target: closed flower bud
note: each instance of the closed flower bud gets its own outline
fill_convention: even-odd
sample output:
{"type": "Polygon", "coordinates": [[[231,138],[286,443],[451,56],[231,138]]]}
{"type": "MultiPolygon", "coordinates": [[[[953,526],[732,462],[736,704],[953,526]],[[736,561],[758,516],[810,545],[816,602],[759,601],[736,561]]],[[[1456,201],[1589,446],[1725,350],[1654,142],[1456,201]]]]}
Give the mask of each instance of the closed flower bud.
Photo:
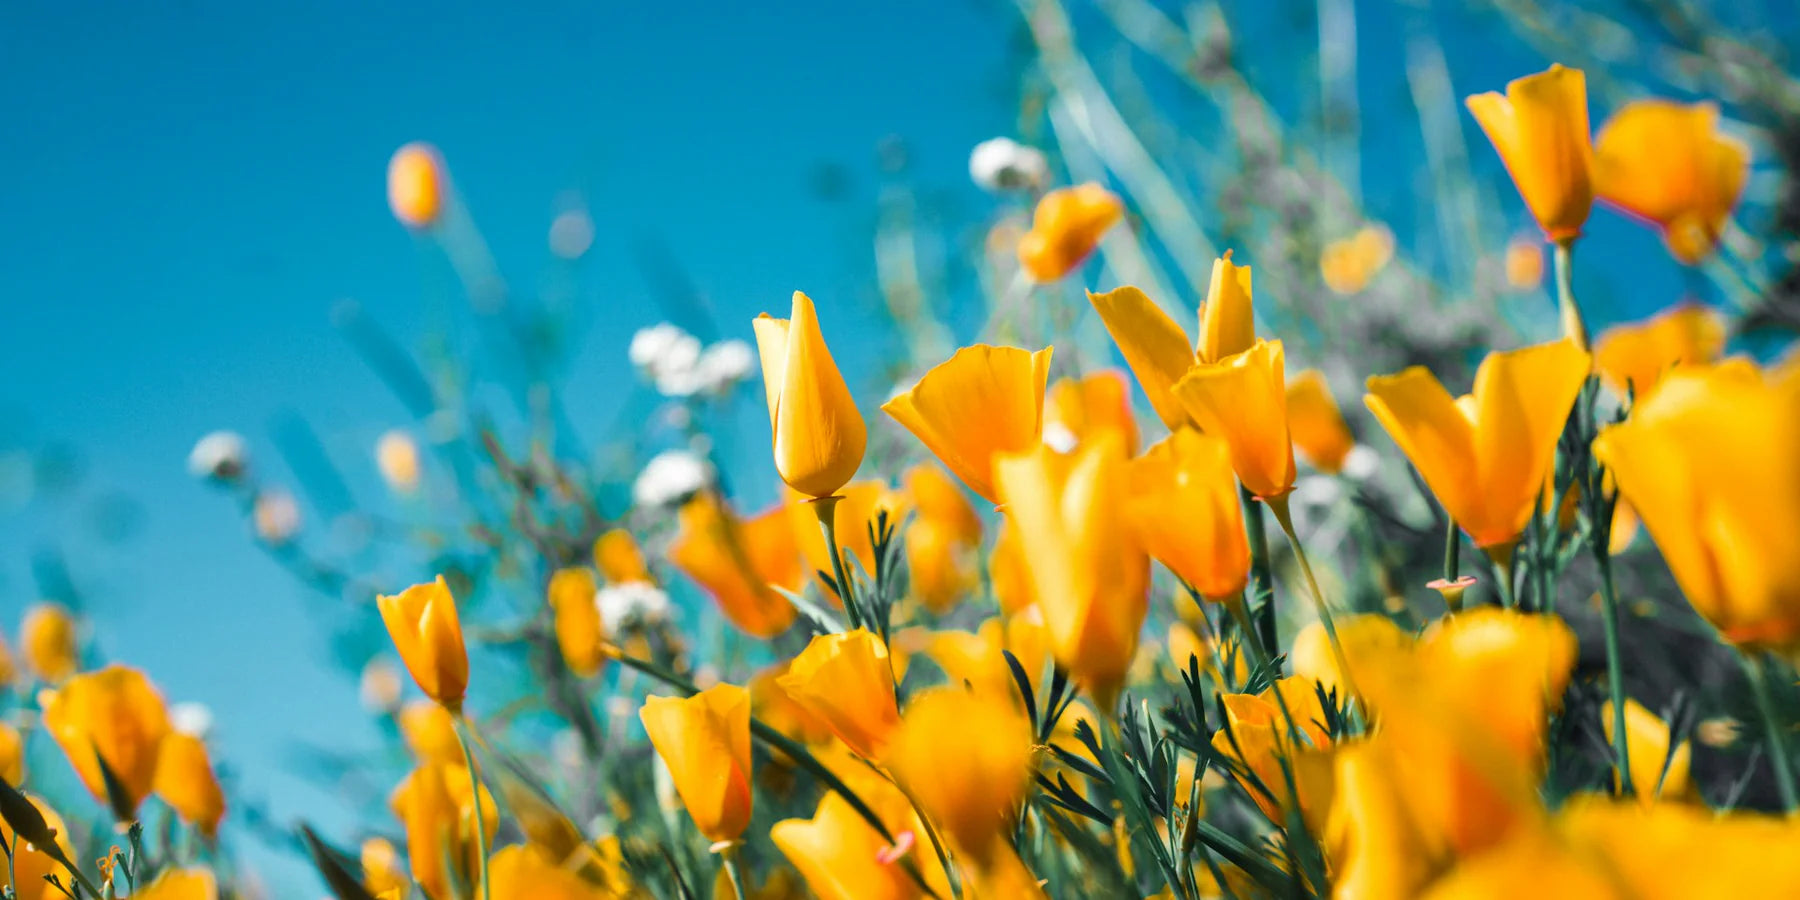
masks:
{"type": "Polygon", "coordinates": [[[140,671],[115,664],[95,672],[74,676],[57,689],[40,694],[45,728],[63,750],[88,789],[103,802],[108,802],[108,790],[100,766],[103,759],[126,795],[117,799],[126,806],[116,811],[122,815],[132,812],[152,790],[156,775],[160,748],[170,729],[164,700],[140,671]]]}
{"type": "Polygon", "coordinates": [[[1282,342],[1258,340],[1249,349],[1212,363],[1197,363],[1172,389],[1194,422],[1205,432],[1224,438],[1229,446],[1233,468],[1244,487],[1260,498],[1275,499],[1291,491],[1296,475],[1286,407],[1285,364],[1282,342]]]}
{"type": "Polygon", "coordinates": [[[604,650],[605,636],[599,608],[596,603],[597,585],[593,572],[585,567],[568,567],[553,572],[548,588],[548,602],[552,609],[555,634],[562,656],[572,672],[583,678],[591,677],[599,672],[606,659],[604,650]]]}
{"type": "Polygon", "coordinates": [[[383,620],[399,654],[416,682],[425,693],[453,712],[460,711],[468,680],[468,661],[455,601],[444,578],[441,574],[435,581],[412,586],[396,596],[378,596],[377,603],[383,620]]]}
{"type": "Polygon", "coordinates": [[[829,727],[851,749],[867,759],[879,759],[899,719],[894,687],[895,674],[886,645],[877,635],[860,628],[847,633],[816,636],[793,661],[779,683],[795,702],[829,727]]]}
{"type": "Polygon", "coordinates": [[[999,454],[1024,452],[1041,443],[1044,399],[1052,353],[1049,348],[1034,353],[1019,348],[980,345],[959,349],[950,359],[932,369],[910,390],[893,398],[881,408],[920,440],[963,483],[990,502],[999,502],[993,479],[993,462],[999,454]]]}
{"type": "Polygon", "coordinates": [[[21,650],[27,670],[41,680],[54,684],[66,679],[77,671],[79,663],[76,620],[64,606],[53,603],[41,603],[32,607],[25,616],[20,631],[21,650]]]}
{"type": "Polygon", "coordinates": [[[393,215],[403,224],[412,229],[427,229],[437,223],[443,211],[447,193],[447,178],[442,160],[436,148],[424,142],[414,142],[402,146],[390,159],[387,176],[388,201],[393,215]]]}
{"type": "Polygon", "coordinates": [[[648,697],[639,715],[651,742],[667,768],[675,787],[700,832],[711,842],[738,841],[750,821],[752,806],[750,736],[750,694],[743,687],[722,683],[688,698],[648,697]]]}
{"type": "Polygon", "coordinates": [[[1017,255],[1023,270],[1036,282],[1047,283],[1059,280],[1079,266],[1095,250],[1103,236],[1123,216],[1123,206],[1118,197],[1098,184],[1090,183],[1049,191],[1037,203],[1031,228],[1019,241],[1017,255]]]}
{"type": "Polygon", "coordinates": [[[793,489],[813,497],[830,496],[852,478],[861,463],[867,439],[865,424],[822,336],[813,303],[804,293],[794,292],[791,319],[778,319],[763,315],[754,321],[772,428],[776,471],[793,489]]]}
{"type": "Polygon", "coordinates": [[[651,581],[650,573],[639,546],[630,532],[623,528],[613,528],[603,533],[595,542],[593,549],[594,564],[606,584],[620,584],[651,581]]]}
{"type": "Polygon", "coordinates": [[[67,838],[67,830],[62,818],[40,798],[22,793],[7,784],[0,787],[0,837],[14,850],[10,864],[0,863],[0,885],[10,888],[19,900],[66,900],[67,895],[47,882],[45,877],[52,874],[65,879],[68,874],[56,857],[74,862],[74,852],[67,838]]]}
{"type": "Polygon", "coordinates": [[[1509,82],[1504,96],[1493,91],[1468,97],[1465,103],[1494,145],[1525,202],[1550,241],[1567,241],[1578,237],[1592,207],[1594,155],[1590,134],[1584,72],[1554,64],[1549,70],[1509,82]]]}

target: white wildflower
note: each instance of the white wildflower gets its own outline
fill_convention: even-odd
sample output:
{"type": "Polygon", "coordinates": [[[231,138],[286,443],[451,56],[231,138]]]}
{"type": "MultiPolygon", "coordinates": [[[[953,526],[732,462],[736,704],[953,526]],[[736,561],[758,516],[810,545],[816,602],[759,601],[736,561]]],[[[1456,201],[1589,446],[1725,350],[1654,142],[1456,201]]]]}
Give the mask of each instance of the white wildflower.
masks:
{"type": "Polygon", "coordinates": [[[682,500],[710,484],[712,477],[711,465],[705,460],[688,450],[667,450],[652,458],[640,473],[633,487],[633,498],[637,506],[650,508],[666,506],[682,500]]]}
{"type": "Polygon", "coordinates": [[[170,725],[174,731],[193,737],[203,739],[210,735],[214,722],[214,715],[206,705],[196,702],[184,702],[172,705],[168,710],[170,725]]]}
{"type": "Polygon", "coordinates": [[[1013,190],[1042,185],[1048,182],[1049,168],[1047,159],[1041,151],[1004,137],[997,137],[978,144],[971,153],[969,164],[970,175],[976,184],[990,191],[1013,190]]]}
{"type": "Polygon", "coordinates": [[[670,602],[667,594],[655,585],[643,580],[605,586],[596,593],[595,602],[606,631],[614,634],[634,624],[660,622],[668,616],[670,602]]]}
{"type": "Polygon", "coordinates": [[[704,386],[703,390],[713,393],[724,393],[748,377],[755,362],[753,351],[744,340],[728,339],[707,347],[698,360],[696,370],[704,386]]]}
{"type": "Polygon", "coordinates": [[[1379,468],[1380,461],[1379,456],[1372,448],[1359,443],[1353,446],[1342,461],[1341,472],[1345,477],[1358,481],[1366,480],[1375,474],[1379,468]]]}
{"type": "Polygon", "coordinates": [[[242,436],[235,432],[221,430],[205,435],[193,446],[188,458],[188,470],[194,477],[224,481],[233,481],[243,474],[248,463],[246,442],[242,436]]]}
{"type": "Polygon", "coordinates": [[[301,524],[301,512],[296,498],[285,489],[275,488],[259,492],[254,501],[252,512],[254,530],[262,540],[275,545],[285,544],[299,531],[301,524]]]}

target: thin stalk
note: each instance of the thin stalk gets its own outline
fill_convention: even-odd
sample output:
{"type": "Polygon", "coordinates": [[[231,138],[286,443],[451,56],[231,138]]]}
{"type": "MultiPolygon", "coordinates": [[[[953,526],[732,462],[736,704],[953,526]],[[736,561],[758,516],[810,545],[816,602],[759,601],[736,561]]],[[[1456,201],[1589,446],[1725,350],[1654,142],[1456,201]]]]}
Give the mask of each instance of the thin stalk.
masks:
{"type": "Polygon", "coordinates": [[[860,610],[855,601],[854,590],[848,577],[836,537],[835,510],[842,497],[834,495],[813,500],[812,505],[821,527],[826,547],[831,556],[833,575],[837,585],[837,591],[853,627],[868,627],[871,623],[863,622],[860,610]]]}
{"type": "MultiPolygon", "coordinates": [[[[44,848],[45,852],[64,867],[80,886],[96,898],[100,898],[105,896],[79,869],[76,865],[61,852],[58,847],[44,848]]],[[[15,850],[17,846],[17,839],[15,835],[15,850]]],[[[16,885],[16,881],[9,882],[16,885]]]]}
{"type": "Polygon", "coordinates": [[[1264,499],[1294,552],[1306,583],[1317,615],[1326,632],[1341,679],[1349,695],[1357,700],[1359,706],[1363,706],[1360,693],[1356,687],[1350,666],[1337,633],[1332,615],[1320,589],[1304,548],[1299,541],[1293,525],[1287,495],[1264,499]]]}
{"type": "MultiPolygon", "coordinates": [[[[1262,503],[1247,491],[1240,489],[1251,558],[1252,597],[1268,594],[1272,599],[1272,580],[1268,542],[1264,523],[1262,503]]],[[[1266,611],[1261,636],[1265,647],[1279,647],[1278,635],[1276,631],[1273,604],[1269,603],[1266,611]]]]}
{"type": "Polygon", "coordinates": [[[475,828],[479,858],[479,874],[482,900],[491,900],[491,887],[488,872],[489,858],[485,822],[481,798],[482,787],[471,749],[468,734],[472,726],[465,714],[459,711],[454,716],[454,730],[463,755],[471,783],[471,793],[474,810],[475,828]]]}
{"type": "Polygon", "coordinates": [[[1488,548],[1488,554],[1495,568],[1497,585],[1503,607],[1510,609],[1517,608],[1517,599],[1514,587],[1514,560],[1516,545],[1509,544],[1488,548]]]}
{"type": "Polygon", "coordinates": [[[1762,718],[1772,766],[1775,772],[1784,811],[1791,817],[1800,815],[1800,797],[1797,793],[1791,758],[1788,751],[1782,725],[1778,719],[1769,688],[1769,674],[1766,666],[1756,657],[1747,651],[1740,654],[1749,678],[1759,714],[1762,718]]]}
{"type": "Polygon", "coordinates": [[[1443,581],[1454,583],[1457,579],[1460,566],[1460,540],[1459,527],[1453,518],[1446,515],[1446,526],[1443,581]]]}
{"type": "Polygon", "coordinates": [[[1241,593],[1237,597],[1225,599],[1224,604],[1236,624],[1244,640],[1248,642],[1255,655],[1258,666],[1265,665],[1270,658],[1269,651],[1263,644],[1250,617],[1244,598],[1241,593]]]}
{"type": "Polygon", "coordinates": [[[738,864],[737,856],[740,844],[734,841],[719,849],[725,871],[734,893],[736,900],[745,900],[742,878],[738,864]]]}
{"type": "Polygon", "coordinates": [[[1586,324],[1573,292],[1572,281],[1572,238],[1555,242],[1553,255],[1560,316],[1565,337],[1572,338],[1583,351],[1589,350],[1589,336],[1586,324]]]}
{"type": "Polygon", "coordinates": [[[1611,564],[1605,546],[1596,546],[1595,557],[1600,576],[1603,633],[1606,652],[1610,699],[1613,707],[1613,749],[1622,793],[1628,796],[1636,794],[1630,775],[1628,744],[1625,717],[1625,695],[1622,658],[1619,636],[1618,604],[1611,564]]]}
{"type": "MultiPolygon", "coordinates": [[[[766,723],[753,717],[750,723],[752,736],[786,755],[830,790],[838,794],[891,846],[895,841],[894,836],[877,814],[835,774],[801,745],[766,723]]],[[[649,661],[626,654],[616,647],[610,647],[607,657],[690,696],[701,692],[697,686],[649,661]]],[[[900,863],[926,896],[940,900],[911,859],[903,858],[900,863]]]]}
{"type": "Polygon", "coordinates": [[[956,870],[952,865],[948,852],[936,825],[931,820],[909,789],[885,770],[870,763],[870,767],[896,788],[916,812],[937,857],[950,883],[953,897],[962,898],[960,881],[952,877],[956,870]]]}

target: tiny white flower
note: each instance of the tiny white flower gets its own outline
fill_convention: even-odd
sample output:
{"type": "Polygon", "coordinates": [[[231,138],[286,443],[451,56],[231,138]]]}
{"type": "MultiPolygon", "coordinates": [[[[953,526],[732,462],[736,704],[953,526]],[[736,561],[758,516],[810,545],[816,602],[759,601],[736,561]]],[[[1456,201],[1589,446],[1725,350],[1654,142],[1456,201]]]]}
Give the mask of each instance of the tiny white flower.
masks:
{"type": "Polygon", "coordinates": [[[242,475],[248,463],[247,445],[243,437],[235,432],[223,430],[209,433],[196,442],[188,457],[188,468],[193,477],[223,481],[234,480],[242,475]]]}
{"type": "Polygon", "coordinates": [[[1324,507],[1335,503],[1342,493],[1342,487],[1336,478],[1326,475],[1309,475],[1298,480],[1293,493],[1295,501],[1300,505],[1314,507],[1324,507]]]}
{"type": "Polygon", "coordinates": [[[650,582],[635,581],[603,587],[596,593],[595,602],[606,631],[610,633],[621,631],[632,624],[658,622],[668,617],[669,599],[665,592],[650,582]]]}
{"type": "Polygon", "coordinates": [[[687,335],[682,329],[671,323],[664,322],[641,329],[635,333],[629,346],[628,355],[633,366],[642,369],[647,369],[664,356],[668,347],[687,335]]]}
{"type": "Polygon", "coordinates": [[[1057,453],[1071,453],[1078,444],[1078,437],[1061,422],[1053,422],[1045,425],[1042,431],[1042,442],[1057,453]]]}
{"type": "Polygon", "coordinates": [[[204,740],[210,733],[214,723],[214,715],[206,705],[196,702],[185,702],[172,705],[169,709],[169,719],[171,728],[176,732],[204,740]]]}
{"type": "Polygon", "coordinates": [[[1380,459],[1376,451],[1361,443],[1354,445],[1346,455],[1340,470],[1345,477],[1358,481],[1366,480],[1375,474],[1379,467],[1380,459]]]}
{"type": "Polygon", "coordinates": [[[296,498],[285,489],[275,488],[259,492],[254,500],[252,516],[254,530],[261,539],[271,544],[280,545],[292,539],[301,527],[301,513],[296,498]]]}
{"type": "Polygon", "coordinates": [[[676,449],[662,452],[648,462],[635,481],[633,488],[634,503],[640,507],[662,507],[682,500],[705,487],[712,481],[711,465],[695,454],[685,450],[676,449]]]}
{"type": "Polygon", "coordinates": [[[715,393],[723,393],[748,377],[755,361],[751,347],[744,341],[733,338],[710,345],[701,355],[696,368],[705,390],[715,393]]]}
{"type": "Polygon", "coordinates": [[[576,260],[585,254],[592,245],[595,235],[595,228],[593,220],[585,209],[575,208],[560,213],[552,221],[548,234],[549,247],[554,255],[567,260],[576,260]]]}
{"type": "Polygon", "coordinates": [[[978,144],[971,153],[969,164],[970,176],[976,184],[990,191],[1012,190],[1046,184],[1049,174],[1048,160],[1042,152],[1006,137],[997,137],[978,144]]]}

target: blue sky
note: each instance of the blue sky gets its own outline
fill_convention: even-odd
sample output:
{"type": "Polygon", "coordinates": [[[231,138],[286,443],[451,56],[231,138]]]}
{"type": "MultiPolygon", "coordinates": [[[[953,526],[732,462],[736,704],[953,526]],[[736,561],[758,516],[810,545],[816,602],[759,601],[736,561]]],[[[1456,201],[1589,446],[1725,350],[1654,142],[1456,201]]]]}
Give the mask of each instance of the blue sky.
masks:
{"type": "MultiPolygon", "coordinates": [[[[872,319],[850,308],[868,294],[877,144],[892,134],[909,140],[917,178],[980,215],[982,199],[965,181],[966,152],[977,140],[1014,131],[1006,62],[1019,25],[1005,3],[807,3],[779,12],[759,3],[701,2],[673,16],[660,4],[423,5],[326,3],[55,4],[33,0],[10,7],[0,34],[6,137],[0,140],[0,322],[0,434],[78,446],[93,488],[125,490],[145,511],[142,530],[119,551],[96,548],[70,513],[42,499],[0,515],[0,621],[8,633],[33,596],[28,553],[47,539],[70,542],[104,655],[146,668],[173,700],[202,700],[217,713],[223,756],[248,794],[265,799],[280,822],[307,814],[345,835],[349,826],[324,792],[283,768],[291,742],[372,747],[376,734],[358,712],[354,684],[328,665],[325,631],[306,615],[304,591],[250,545],[229,502],[185,476],[183,459],[196,437],[219,427],[242,430],[266,460],[269,424],[290,411],[308,419],[366,497],[375,492],[366,457],[377,435],[407,418],[330,325],[332,305],[349,297],[410,343],[431,324],[426,297],[444,279],[442,261],[390,219],[382,188],[387,155],[407,140],[435,141],[514,289],[531,292],[552,272],[543,236],[560,197],[579,191],[598,221],[598,242],[579,273],[599,316],[570,384],[575,409],[602,423],[622,378],[629,334],[659,318],[630,248],[650,236],[669,246],[734,335],[748,338],[751,315],[782,310],[792,289],[806,288],[855,340],[874,341],[872,319]],[[846,167],[852,193],[837,204],[816,199],[809,180],[823,161],[846,167]]],[[[1608,240],[1649,261],[1630,286],[1658,298],[1680,291],[1653,238],[1610,222],[1608,240]]],[[[1492,88],[1543,63],[1517,49],[1476,61],[1468,90],[1492,88]]],[[[1391,22],[1363,22],[1371,73],[1392,105],[1391,22]]],[[[272,882],[311,896],[291,865],[261,858],[272,882]]],[[[1478,167],[1497,169],[1489,149],[1472,145],[1478,167]]]]}

